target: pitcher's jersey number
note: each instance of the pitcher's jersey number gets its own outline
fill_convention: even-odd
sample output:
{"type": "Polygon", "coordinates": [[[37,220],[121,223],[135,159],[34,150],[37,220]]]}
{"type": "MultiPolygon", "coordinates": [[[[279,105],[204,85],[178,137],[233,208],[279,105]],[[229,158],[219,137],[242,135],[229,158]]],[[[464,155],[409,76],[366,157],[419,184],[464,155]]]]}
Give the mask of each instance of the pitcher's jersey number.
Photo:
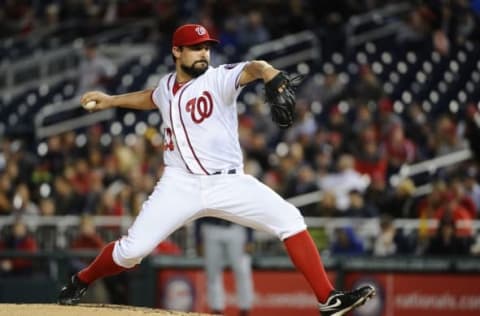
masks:
{"type": "Polygon", "coordinates": [[[164,139],[163,150],[166,151],[172,151],[174,150],[173,133],[171,128],[170,127],[166,127],[165,129],[164,127],[164,139]]]}

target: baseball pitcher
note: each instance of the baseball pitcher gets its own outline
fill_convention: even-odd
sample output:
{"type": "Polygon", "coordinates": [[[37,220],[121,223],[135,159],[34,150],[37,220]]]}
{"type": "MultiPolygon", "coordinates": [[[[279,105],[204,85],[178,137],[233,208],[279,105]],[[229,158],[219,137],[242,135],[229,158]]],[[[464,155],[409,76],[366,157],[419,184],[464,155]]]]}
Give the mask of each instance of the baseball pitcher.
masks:
{"type": "Polygon", "coordinates": [[[242,225],[273,234],[282,240],[294,265],[305,277],[316,296],[321,315],[342,315],[365,302],[375,294],[375,290],[370,284],[349,292],[336,291],[327,277],[318,251],[308,231],[299,210],[252,176],[243,173],[242,153],[239,142],[236,99],[244,86],[257,80],[265,82],[266,98],[271,107],[272,119],[282,128],[288,128],[294,121],[295,88],[299,80],[273,67],[268,62],[256,60],[214,67],[210,66],[210,47],[219,41],[212,38],[203,26],[195,24],[186,24],[177,28],[173,35],[171,52],[175,62],[175,71],[161,78],[156,88],[120,95],[110,95],[94,91],[85,93],[80,100],[89,110],[96,111],[116,107],[144,110],[158,109],[163,117],[164,151],[165,170],[128,232],[126,236],[105,246],[100,253],[90,265],[73,276],[60,292],[58,302],[66,305],[77,304],[90,284],[100,278],[119,273],[135,266],[154,249],[156,245],[181,226],[196,219],[207,216],[218,217],[242,225]]]}

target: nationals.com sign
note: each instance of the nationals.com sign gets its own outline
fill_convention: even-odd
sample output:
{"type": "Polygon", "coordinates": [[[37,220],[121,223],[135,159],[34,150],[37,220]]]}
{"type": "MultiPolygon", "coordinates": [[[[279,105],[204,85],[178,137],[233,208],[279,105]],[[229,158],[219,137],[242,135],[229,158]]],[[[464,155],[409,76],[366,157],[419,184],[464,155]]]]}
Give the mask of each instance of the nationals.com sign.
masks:
{"type": "MultiPolygon", "coordinates": [[[[356,310],[351,316],[414,316],[418,315],[427,316],[480,316],[480,275],[455,274],[387,273],[355,273],[345,274],[345,284],[346,288],[356,287],[364,283],[370,283],[376,286],[377,295],[365,305],[356,310]]],[[[315,297],[308,284],[300,273],[288,270],[255,270],[254,275],[255,299],[251,316],[318,316],[315,297]]],[[[202,269],[183,270],[179,269],[166,269],[158,271],[157,278],[157,307],[173,310],[203,312],[208,312],[206,292],[206,278],[202,269]]],[[[237,315],[236,300],[233,274],[225,271],[224,278],[227,308],[225,315],[237,315]]],[[[330,280],[335,284],[335,273],[329,273],[330,280]]]]}
{"type": "Polygon", "coordinates": [[[480,275],[453,274],[385,273],[366,274],[362,273],[349,273],[346,278],[347,287],[366,282],[373,283],[377,289],[377,296],[355,312],[354,316],[409,316],[413,315],[432,316],[480,316],[480,275]]]}

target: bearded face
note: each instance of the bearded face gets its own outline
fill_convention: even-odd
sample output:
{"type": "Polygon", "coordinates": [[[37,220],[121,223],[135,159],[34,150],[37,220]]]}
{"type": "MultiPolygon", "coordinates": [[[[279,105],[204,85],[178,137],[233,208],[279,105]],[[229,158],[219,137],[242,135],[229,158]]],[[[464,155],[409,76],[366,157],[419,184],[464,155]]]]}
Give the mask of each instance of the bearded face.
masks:
{"type": "Polygon", "coordinates": [[[204,73],[208,69],[209,65],[208,61],[204,59],[196,61],[194,61],[191,66],[186,66],[188,65],[182,64],[180,65],[183,71],[191,77],[194,78],[198,77],[204,73]]]}
{"type": "Polygon", "coordinates": [[[210,57],[210,51],[211,43],[201,43],[197,45],[179,47],[175,47],[173,52],[182,71],[183,72],[192,78],[198,77],[207,71],[209,67],[210,57]]]}

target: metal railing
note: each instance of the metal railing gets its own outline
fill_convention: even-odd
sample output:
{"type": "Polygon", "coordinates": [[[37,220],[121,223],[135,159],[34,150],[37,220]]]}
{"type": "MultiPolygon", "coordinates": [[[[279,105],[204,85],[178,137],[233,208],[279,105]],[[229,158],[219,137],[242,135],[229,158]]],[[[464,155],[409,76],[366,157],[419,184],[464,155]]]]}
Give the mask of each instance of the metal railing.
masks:
{"type": "MultiPolygon", "coordinates": [[[[380,231],[379,218],[366,219],[362,218],[340,218],[318,217],[306,217],[305,219],[309,228],[322,228],[327,235],[331,236],[336,228],[347,227],[353,227],[357,234],[367,242],[378,236],[380,231]]],[[[61,249],[65,249],[68,244],[68,235],[71,229],[79,227],[81,217],[73,215],[67,215],[63,216],[51,216],[47,217],[35,216],[26,216],[22,219],[33,233],[42,226],[55,227],[57,240],[56,246],[61,249]]],[[[93,216],[92,218],[97,228],[118,228],[118,234],[117,238],[126,233],[133,222],[135,218],[131,216],[93,216]]],[[[195,238],[194,225],[187,224],[172,235],[172,239],[183,249],[186,256],[195,256],[195,238]]],[[[410,219],[396,219],[392,222],[396,228],[402,228],[405,234],[420,229],[434,230],[439,223],[433,219],[428,220],[410,219]]],[[[275,236],[261,231],[255,231],[255,241],[259,243],[278,240],[275,236]]],[[[458,222],[459,228],[466,227],[470,228],[474,231],[480,231],[480,220],[462,221],[458,222]]],[[[13,216],[0,217],[0,231],[5,227],[11,225],[17,218],[13,216]]]]}
{"type": "Polygon", "coordinates": [[[115,117],[115,109],[109,109],[90,113],[82,110],[83,115],[76,115],[66,119],[62,119],[58,122],[46,123],[46,120],[51,117],[58,114],[76,110],[81,108],[80,101],[80,96],[77,96],[67,101],[63,101],[47,105],[39,110],[34,119],[35,134],[37,139],[40,139],[79,128],[86,127],[99,122],[111,120],[115,117]]]}
{"type": "Polygon", "coordinates": [[[53,77],[64,76],[65,78],[70,76],[70,71],[76,71],[80,62],[81,56],[80,50],[73,47],[65,47],[40,55],[38,54],[30,57],[13,63],[5,63],[0,66],[0,75],[5,78],[5,85],[0,87],[0,94],[5,97],[10,97],[28,89],[38,86],[40,81],[46,81],[53,77]]]}
{"type": "Polygon", "coordinates": [[[402,3],[390,4],[381,9],[373,10],[367,13],[353,16],[349,19],[345,27],[346,36],[347,40],[346,44],[347,50],[349,50],[364,43],[386,37],[397,33],[400,29],[399,27],[402,23],[399,18],[412,9],[412,5],[406,1],[402,3]],[[367,24],[372,24],[376,26],[359,32],[356,31],[367,24]]]}
{"type": "Polygon", "coordinates": [[[13,62],[7,61],[0,62],[0,94],[5,98],[10,98],[18,94],[34,87],[38,86],[40,81],[50,81],[53,76],[65,75],[65,78],[70,77],[70,71],[77,71],[81,56],[82,43],[85,41],[93,41],[99,44],[103,44],[99,48],[100,52],[105,52],[108,56],[113,58],[116,64],[121,64],[126,59],[144,54],[146,50],[152,54],[155,49],[154,44],[136,44],[135,46],[129,45],[127,50],[127,43],[116,43],[115,41],[118,37],[133,35],[139,32],[144,28],[154,28],[154,21],[150,19],[136,21],[131,21],[121,26],[111,30],[104,31],[98,34],[51,50],[47,50],[41,53],[38,52],[29,56],[13,62]]]}
{"type": "Polygon", "coordinates": [[[317,62],[321,62],[321,52],[320,43],[316,35],[310,31],[302,31],[302,32],[285,36],[284,37],[251,47],[244,58],[245,60],[266,59],[275,67],[281,69],[285,69],[296,65],[300,63],[312,61],[317,62]]]}

